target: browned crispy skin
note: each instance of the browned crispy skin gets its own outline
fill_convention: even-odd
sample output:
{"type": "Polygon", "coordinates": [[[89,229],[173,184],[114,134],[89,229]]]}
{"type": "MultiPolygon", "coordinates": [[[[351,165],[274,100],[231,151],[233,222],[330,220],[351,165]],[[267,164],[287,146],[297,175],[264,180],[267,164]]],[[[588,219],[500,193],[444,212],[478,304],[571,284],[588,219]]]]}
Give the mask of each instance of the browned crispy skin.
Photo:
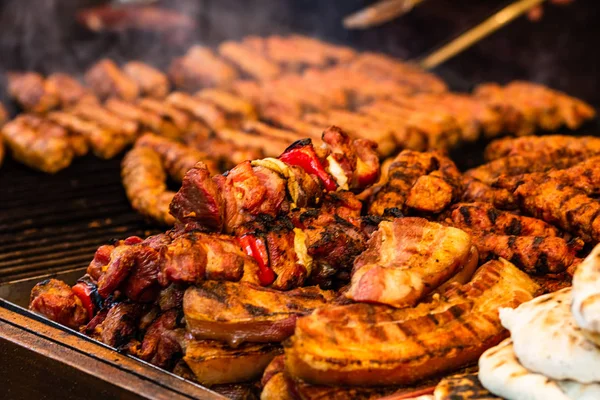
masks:
{"type": "Polygon", "coordinates": [[[495,208],[490,203],[478,202],[473,203],[460,203],[453,206],[446,221],[451,225],[461,229],[468,229],[476,233],[489,233],[502,235],[525,236],[533,236],[548,237],[561,236],[557,228],[539,219],[514,214],[506,211],[502,211],[495,208]]]}
{"type": "Polygon", "coordinates": [[[576,130],[586,121],[595,117],[595,111],[591,106],[582,101],[569,96],[565,94],[531,82],[515,81],[503,87],[497,84],[482,84],[475,89],[474,96],[486,102],[503,114],[506,122],[506,130],[519,135],[528,135],[538,128],[546,130],[555,130],[563,125],[576,130]]]}
{"type": "Polygon", "coordinates": [[[85,74],[85,82],[90,86],[97,96],[103,99],[114,96],[128,101],[132,101],[139,96],[140,92],[138,84],[124,73],[112,60],[107,59],[103,59],[91,67],[85,74]]]}
{"type": "Polygon", "coordinates": [[[522,184],[515,190],[514,194],[522,211],[556,225],[588,242],[595,242],[600,240],[600,202],[586,195],[584,191],[567,186],[559,181],[549,179],[543,182],[532,181],[522,184]]]}
{"type": "Polygon", "coordinates": [[[421,304],[415,308],[395,309],[385,306],[362,304],[323,307],[297,321],[295,333],[285,346],[285,366],[291,376],[315,384],[365,386],[378,386],[398,384],[410,384],[473,362],[487,349],[499,343],[507,334],[500,323],[497,311],[499,307],[516,307],[521,303],[532,299],[540,288],[525,274],[507,261],[491,261],[480,267],[471,281],[465,285],[453,284],[433,302],[421,304]]]}
{"type": "Polygon", "coordinates": [[[167,119],[162,117],[159,113],[144,108],[133,103],[127,102],[117,98],[110,98],[105,102],[104,106],[113,113],[116,114],[125,119],[135,121],[145,130],[149,130],[162,136],[169,138],[177,139],[181,137],[182,132],[174,123],[167,119]]]}
{"type": "Polygon", "coordinates": [[[355,259],[351,284],[346,293],[346,297],[358,302],[379,303],[399,307],[413,306],[425,296],[456,273],[465,263],[471,249],[471,239],[468,234],[458,229],[448,227],[419,218],[398,218],[391,221],[381,221],[379,228],[371,237],[364,252],[355,259]]]}
{"type": "Polygon", "coordinates": [[[562,238],[558,237],[524,236],[485,234],[477,234],[473,233],[473,243],[477,248],[482,261],[498,257],[505,258],[524,271],[530,274],[536,275],[555,274],[563,272],[574,263],[579,263],[576,254],[583,246],[583,242],[576,240],[569,242],[562,238]]]}
{"type": "Polygon", "coordinates": [[[243,282],[239,283],[207,281],[200,285],[187,289],[184,298],[184,310],[188,331],[198,338],[225,341],[234,346],[246,342],[279,342],[293,334],[297,317],[311,312],[316,308],[324,305],[334,297],[333,293],[321,290],[317,287],[300,288],[285,292],[278,291],[243,282]]]}
{"type": "Polygon", "coordinates": [[[272,359],[282,353],[280,345],[268,343],[264,344],[249,343],[233,348],[223,343],[216,341],[203,341],[194,339],[186,341],[185,355],[183,359],[193,372],[197,381],[202,384],[211,386],[217,384],[236,383],[252,381],[260,377],[263,371],[272,359]]]}
{"type": "Polygon", "coordinates": [[[476,202],[491,203],[495,208],[508,210],[517,208],[516,202],[512,193],[505,189],[493,187],[473,178],[467,176],[463,176],[463,183],[464,191],[461,199],[466,202],[476,202]]]}
{"type": "Polygon", "coordinates": [[[136,147],[147,147],[152,149],[160,155],[165,169],[170,176],[177,181],[181,182],[186,174],[197,162],[202,161],[207,167],[212,174],[217,173],[216,165],[212,159],[205,153],[172,140],[148,133],[138,139],[136,143],[136,147]]]}
{"type": "Polygon", "coordinates": [[[53,73],[46,78],[46,83],[57,88],[57,94],[60,100],[60,104],[62,108],[66,108],[81,102],[90,102],[94,103],[99,101],[96,97],[89,89],[85,87],[76,79],[64,73],[53,73]]]}
{"type": "Polygon", "coordinates": [[[463,191],[463,187],[458,169],[450,159],[436,152],[422,153],[409,150],[404,150],[398,155],[390,166],[388,174],[388,182],[376,193],[372,202],[369,207],[369,214],[381,216],[394,209],[404,211],[411,209],[435,213],[443,211],[450,203],[459,199],[463,191]]]}
{"type": "Polygon", "coordinates": [[[276,64],[252,49],[250,46],[231,41],[226,41],[221,44],[218,49],[219,54],[227,60],[238,67],[244,73],[258,80],[266,80],[275,78],[282,73],[281,68],[276,64]]]}
{"type": "Polygon", "coordinates": [[[383,54],[365,52],[358,55],[350,64],[350,68],[357,71],[366,73],[379,79],[386,80],[392,80],[402,85],[408,86],[417,92],[430,92],[437,93],[447,91],[447,86],[440,78],[413,65],[398,60],[383,54]]]}
{"type": "Polygon", "coordinates": [[[80,300],[66,283],[55,279],[49,279],[39,283],[32,289],[29,306],[29,309],[65,326],[76,329],[85,324],[90,317],[80,300]]]}
{"type": "Polygon", "coordinates": [[[8,84],[8,91],[10,96],[15,99],[24,110],[39,113],[46,112],[57,107],[60,104],[59,89],[52,81],[45,80],[40,74],[33,72],[24,72],[22,73],[12,72],[7,74],[8,84]]]}
{"type": "Polygon", "coordinates": [[[2,127],[2,136],[7,145],[11,150],[13,157],[17,160],[33,168],[49,173],[54,173],[69,166],[75,154],[68,132],[57,124],[38,116],[30,114],[22,114],[2,127]]]}
{"type": "Polygon", "coordinates": [[[157,69],[145,63],[137,61],[131,61],[123,66],[123,72],[138,85],[141,94],[149,97],[161,99],[167,95],[170,89],[170,83],[167,76],[157,69]]]}
{"type": "Polygon", "coordinates": [[[169,68],[168,74],[170,79],[177,88],[189,91],[194,91],[204,87],[226,87],[239,77],[238,73],[228,62],[214,54],[212,50],[199,46],[192,46],[184,56],[173,60],[169,68]]]}
{"type": "Polygon", "coordinates": [[[84,120],[74,115],[60,111],[54,111],[47,114],[48,119],[76,134],[84,137],[95,155],[104,159],[109,159],[115,156],[122,151],[131,143],[132,139],[120,133],[110,131],[100,126],[95,123],[84,120]]]}
{"type": "Polygon", "coordinates": [[[205,101],[182,92],[172,92],[166,99],[166,103],[172,106],[188,113],[201,120],[211,128],[216,130],[223,128],[227,125],[227,121],[225,113],[212,103],[205,101]]]}
{"type": "Polygon", "coordinates": [[[487,146],[484,153],[486,160],[494,160],[498,158],[515,155],[526,156],[533,156],[542,154],[557,158],[569,157],[584,158],[594,155],[600,154],[600,138],[589,136],[578,137],[562,135],[550,135],[548,136],[537,136],[517,138],[509,138],[497,139],[487,146]]]}
{"type": "Polygon", "coordinates": [[[169,214],[169,206],[175,194],[174,192],[167,190],[166,181],[167,176],[160,155],[152,149],[147,147],[136,146],[127,153],[122,162],[122,169],[121,174],[124,188],[128,198],[133,208],[140,213],[154,220],[166,225],[172,225],[175,221],[174,217],[169,214]]]}
{"type": "Polygon", "coordinates": [[[544,153],[539,154],[523,155],[516,155],[499,158],[477,167],[471,169],[465,172],[465,176],[476,179],[486,184],[491,185],[501,176],[512,176],[535,172],[543,172],[552,169],[561,169],[570,167],[582,161],[583,157],[566,157],[558,158],[550,154],[544,153]]]}

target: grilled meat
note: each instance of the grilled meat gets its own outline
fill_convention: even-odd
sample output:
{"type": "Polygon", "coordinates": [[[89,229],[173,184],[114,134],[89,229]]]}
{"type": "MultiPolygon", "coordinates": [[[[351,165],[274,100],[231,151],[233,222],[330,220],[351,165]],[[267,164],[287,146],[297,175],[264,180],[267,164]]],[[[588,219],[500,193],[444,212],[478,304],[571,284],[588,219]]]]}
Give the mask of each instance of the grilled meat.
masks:
{"type": "Polygon", "coordinates": [[[503,235],[548,237],[561,236],[557,228],[539,219],[518,215],[509,212],[497,210],[490,203],[476,202],[474,203],[461,203],[454,205],[449,213],[448,217],[444,219],[450,225],[460,229],[469,230],[477,234],[488,233],[503,235]]]}
{"type": "Polygon", "coordinates": [[[217,134],[217,138],[223,141],[231,143],[241,143],[245,144],[254,152],[262,151],[265,155],[274,157],[282,153],[289,145],[291,140],[297,140],[294,138],[286,139],[263,136],[256,131],[252,131],[246,132],[241,130],[231,129],[221,129],[217,134]]]}
{"type": "Polygon", "coordinates": [[[600,154],[600,138],[589,136],[578,137],[562,135],[550,135],[548,136],[538,136],[518,138],[505,138],[496,140],[486,147],[484,155],[487,160],[494,160],[502,157],[518,155],[523,156],[548,156],[555,159],[569,157],[580,158],[586,158],[595,155],[600,154]]]}
{"type": "Polygon", "coordinates": [[[583,248],[583,242],[579,240],[573,240],[569,242],[562,238],[558,237],[524,236],[519,236],[488,234],[479,234],[473,233],[473,244],[477,247],[481,261],[499,257],[507,259],[519,268],[530,274],[536,275],[555,274],[563,272],[568,268],[579,263],[576,253],[583,248]]]}
{"type": "Polygon", "coordinates": [[[103,128],[111,132],[124,136],[129,143],[133,142],[137,135],[139,127],[137,122],[128,118],[124,118],[116,114],[97,104],[91,103],[79,103],[67,111],[71,114],[90,122],[94,123],[103,128]]]}
{"type": "Polygon", "coordinates": [[[61,108],[67,108],[78,103],[95,103],[99,101],[94,94],[89,89],[85,87],[76,79],[64,73],[53,73],[46,78],[47,85],[57,88],[57,94],[59,98],[61,108]]]}
{"type": "Polygon", "coordinates": [[[64,282],[54,279],[49,279],[39,283],[32,289],[29,306],[29,309],[63,325],[67,326],[73,329],[77,329],[88,321],[91,316],[87,312],[81,301],[73,292],[71,288],[64,282]]]}
{"type": "Polygon", "coordinates": [[[180,336],[176,330],[178,327],[178,315],[181,311],[172,309],[163,313],[156,318],[147,329],[144,335],[142,342],[128,348],[128,353],[159,367],[170,370],[180,358],[182,355],[183,351],[180,345],[180,336]]]}
{"type": "Polygon", "coordinates": [[[258,53],[252,50],[249,46],[231,41],[227,41],[219,45],[218,51],[220,55],[230,62],[235,65],[244,73],[258,80],[266,80],[275,78],[283,73],[279,66],[258,53]]]}
{"type": "Polygon", "coordinates": [[[390,180],[375,195],[369,207],[370,214],[381,216],[394,209],[405,211],[412,209],[417,211],[437,213],[443,211],[450,203],[459,199],[462,194],[463,188],[459,171],[451,160],[438,153],[421,153],[409,150],[404,150],[398,155],[390,166],[388,174],[390,180]]]}
{"type": "Polygon", "coordinates": [[[69,166],[75,155],[75,145],[79,144],[76,138],[72,138],[67,131],[60,126],[44,118],[31,114],[22,114],[2,127],[2,136],[7,145],[11,150],[13,157],[17,160],[33,168],[49,173],[54,173],[69,166]]]}
{"type": "Polygon", "coordinates": [[[479,380],[477,373],[467,373],[463,374],[455,375],[443,379],[436,387],[434,392],[436,400],[491,400],[501,400],[486,389],[485,389],[479,380]]]}
{"type": "Polygon", "coordinates": [[[194,91],[206,87],[225,87],[232,83],[239,75],[237,71],[226,61],[214,54],[212,50],[199,46],[192,46],[184,56],[176,59],[171,63],[168,73],[169,77],[176,87],[188,91],[194,91]]]}
{"type": "Polygon", "coordinates": [[[505,189],[493,187],[478,180],[467,176],[463,176],[463,183],[464,191],[461,199],[466,202],[471,202],[488,203],[499,209],[513,209],[517,208],[516,202],[512,193],[505,189]]]}
{"type": "Polygon", "coordinates": [[[243,282],[239,283],[207,281],[200,285],[187,289],[184,298],[184,311],[188,329],[197,339],[207,339],[224,341],[235,347],[244,342],[254,342],[265,343],[281,341],[293,334],[297,316],[309,314],[316,308],[324,305],[333,298],[333,294],[315,287],[298,288],[287,292],[282,292],[243,282]]]}
{"type": "Polygon", "coordinates": [[[211,386],[217,384],[248,382],[258,378],[272,359],[283,351],[279,345],[268,343],[264,344],[248,343],[233,348],[223,343],[215,341],[203,341],[192,339],[185,342],[185,355],[183,359],[193,372],[197,381],[201,384],[211,386]]]}
{"type": "Polygon", "coordinates": [[[520,81],[515,81],[503,87],[497,84],[484,84],[477,87],[473,95],[486,102],[501,113],[506,122],[506,131],[521,135],[530,135],[538,128],[546,130],[555,130],[564,125],[572,129],[577,129],[586,121],[595,117],[595,111],[591,106],[579,100],[562,93],[537,84],[520,81]]]}
{"type": "Polygon", "coordinates": [[[471,247],[471,238],[463,231],[427,221],[421,218],[399,218],[392,221],[384,221],[379,224],[379,228],[371,237],[367,245],[367,250],[355,259],[351,284],[345,295],[353,301],[386,304],[396,307],[414,306],[422,298],[452,276],[467,260],[471,247]]]}
{"type": "Polygon", "coordinates": [[[194,131],[194,125],[197,125],[186,112],[166,103],[166,102],[146,97],[139,99],[135,104],[146,111],[154,113],[158,115],[173,126],[180,131],[194,131]]]}
{"type": "Polygon", "coordinates": [[[225,113],[212,103],[205,101],[182,92],[172,92],[166,99],[166,103],[174,107],[184,111],[203,121],[205,123],[211,128],[216,130],[223,128],[227,125],[227,121],[225,113]]]}
{"type": "Polygon", "coordinates": [[[46,112],[57,107],[60,103],[59,90],[54,81],[45,80],[40,74],[33,72],[28,72],[20,73],[12,72],[7,74],[8,84],[7,90],[10,96],[15,99],[24,110],[36,113],[41,113],[46,112]]]}
{"type": "Polygon", "coordinates": [[[508,262],[502,260],[489,262],[480,267],[469,284],[451,286],[436,300],[413,308],[397,309],[380,305],[356,304],[321,308],[297,321],[295,333],[285,346],[285,365],[291,376],[316,384],[370,386],[412,383],[475,361],[486,349],[499,343],[507,334],[501,326],[497,310],[501,307],[515,307],[521,303],[532,299],[538,290],[538,286],[525,274],[508,262]]]}
{"type": "Polygon", "coordinates": [[[127,349],[129,341],[134,337],[138,331],[138,322],[144,313],[145,307],[137,303],[125,302],[109,304],[106,309],[97,314],[84,329],[85,333],[93,338],[113,347],[120,349],[127,349]]]}
{"type": "Polygon", "coordinates": [[[104,159],[110,159],[123,151],[126,146],[132,142],[133,138],[129,137],[117,132],[110,131],[100,126],[95,123],[84,120],[74,115],[60,111],[52,111],[47,116],[48,119],[73,133],[85,138],[95,155],[104,159]]]}
{"type": "Polygon", "coordinates": [[[138,85],[141,94],[153,98],[161,99],[165,97],[170,90],[170,84],[167,76],[158,70],[151,66],[142,62],[136,61],[131,61],[123,66],[123,72],[138,85]]]}
{"type": "Polygon", "coordinates": [[[108,59],[103,59],[91,67],[85,74],[85,83],[90,86],[97,96],[103,99],[114,96],[127,101],[132,101],[140,95],[140,89],[137,83],[123,72],[114,62],[108,59]]]}
{"type": "Polygon", "coordinates": [[[166,181],[167,177],[161,156],[151,148],[148,147],[136,146],[126,154],[122,162],[122,167],[121,174],[124,188],[128,198],[133,208],[140,213],[154,220],[166,225],[174,225],[175,219],[169,213],[169,206],[175,193],[167,189],[166,181]]]}
{"type": "Polygon", "coordinates": [[[117,98],[111,98],[106,101],[104,105],[106,109],[124,119],[137,122],[143,130],[149,130],[155,133],[168,138],[177,139],[181,137],[182,133],[177,126],[156,112],[145,109],[138,105],[121,100],[117,98]]]}
{"type": "Polygon", "coordinates": [[[210,102],[214,104],[228,114],[228,118],[246,119],[253,120],[257,119],[257,113],[253,104],[239,97],[221,89],[203,89],[196,93],[195,96],[203,100],[210,102]]]}

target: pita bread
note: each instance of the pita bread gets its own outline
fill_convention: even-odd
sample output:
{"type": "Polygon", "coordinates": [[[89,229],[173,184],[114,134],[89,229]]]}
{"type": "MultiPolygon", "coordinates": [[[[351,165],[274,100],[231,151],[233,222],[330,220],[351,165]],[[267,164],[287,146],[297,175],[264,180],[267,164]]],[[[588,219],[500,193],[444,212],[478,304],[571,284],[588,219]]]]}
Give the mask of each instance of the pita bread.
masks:
{"type": "Polygon", "coordinates": [[[556,292],[542,296],[521,305],[515,309],[500,308],[500,318],[503,326],[510,330],[515,352],[521,364],[529,370],[557,380],[573,380],[583,383],[600,382],[600,351],[595,344],[588,340],[577,325],[571,313],[571,289],[567,288],[556,292]]]}
{"type": "Polygon", "coordinates": [[[435,396],[435,400],[468,400],[472,399],[483,400],[498,400],[500,398],[490,393],[479,381],[477,373],[466,373],[452,376],[445,378],[436,386],[434,394],[435,396]]]}
{"type": "Polygon", "coordinates": [[[572,313],[577,323],[581,328],[594,333],[600,333],[600,245],[597,245],[592,251],[577,268],[573,278],[573,290],[572,313]]]}
{"type": "Polygon", "coordinates": [[[493,393],[508,400],[595,400],[600,399],[600,384],[585,384],[569,381],[558,381],[552,380],[540,374],[530,372],[520,364],[514,352],[513,345],[511,339],[507,339],[499,345],[485,352],[479,360],[479,378],[484,387],[493,393]]]}

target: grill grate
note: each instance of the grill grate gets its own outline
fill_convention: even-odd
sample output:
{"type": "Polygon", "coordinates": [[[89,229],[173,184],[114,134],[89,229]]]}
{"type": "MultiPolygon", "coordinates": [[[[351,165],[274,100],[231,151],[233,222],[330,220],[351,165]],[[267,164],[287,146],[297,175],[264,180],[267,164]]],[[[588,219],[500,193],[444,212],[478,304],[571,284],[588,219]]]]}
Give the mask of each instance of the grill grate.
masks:
{"type": "Polygon", "coordinates": [[[133,235],[145,236],[157,232],[160,228],[147,222],[130,208],[120,181],[120,159],[100,160],[90,155],[75,161],[71,167],[55,175],[47,175],[27,168],[8,158],[0,169],[0,282],[15,279],[25,278],[43,273],[51,273],[88,265],[97,247],[115,238],[121,238],[133,235]]]}

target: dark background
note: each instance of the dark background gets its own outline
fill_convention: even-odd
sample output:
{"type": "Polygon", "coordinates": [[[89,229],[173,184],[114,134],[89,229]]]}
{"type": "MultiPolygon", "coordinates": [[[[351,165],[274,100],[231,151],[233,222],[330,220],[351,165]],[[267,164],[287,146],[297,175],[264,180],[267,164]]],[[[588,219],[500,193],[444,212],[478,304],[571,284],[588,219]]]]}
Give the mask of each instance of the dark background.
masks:
{"type": "MultiPolygon", "coordinates": [[[[342,17],[373,2],[361,0],[163,0],[161,4],[181,11],[198,21],[198,28],[188,41],[175,45],[167,38],[148,33],[98,34],[88,32],[73,21],[77,8],[104,3],[96,0],[1,0],[0,5],[0,69],[32,69],[44,72],[59,70],[78,73],[102,56],[124,59],[139,58],[164,67],[174,55],[180,54],[192,43],[201,42],[213,45],[225,39],[236,39],[248,34],[262,34],[298,32],[354,46],[360,49],[379,50],[404,58],[414,58],[426,53],[490,15],[509,2],[494,0],[428,0],[407,15],[383,26],[365,31],[346,31],[341,24],[342,17]]],[[[523,17],[443,66],[442,71],[461,76],[471,83],[489,80],[504,82],[514,79],[526,79],[541,82],[579,97],[599,106],[598,75],[600,60],[598,53],[600,10],[597,0],[577,0],[569,6],[546,5],[543,21],[534,23],[523,17]]]]}

